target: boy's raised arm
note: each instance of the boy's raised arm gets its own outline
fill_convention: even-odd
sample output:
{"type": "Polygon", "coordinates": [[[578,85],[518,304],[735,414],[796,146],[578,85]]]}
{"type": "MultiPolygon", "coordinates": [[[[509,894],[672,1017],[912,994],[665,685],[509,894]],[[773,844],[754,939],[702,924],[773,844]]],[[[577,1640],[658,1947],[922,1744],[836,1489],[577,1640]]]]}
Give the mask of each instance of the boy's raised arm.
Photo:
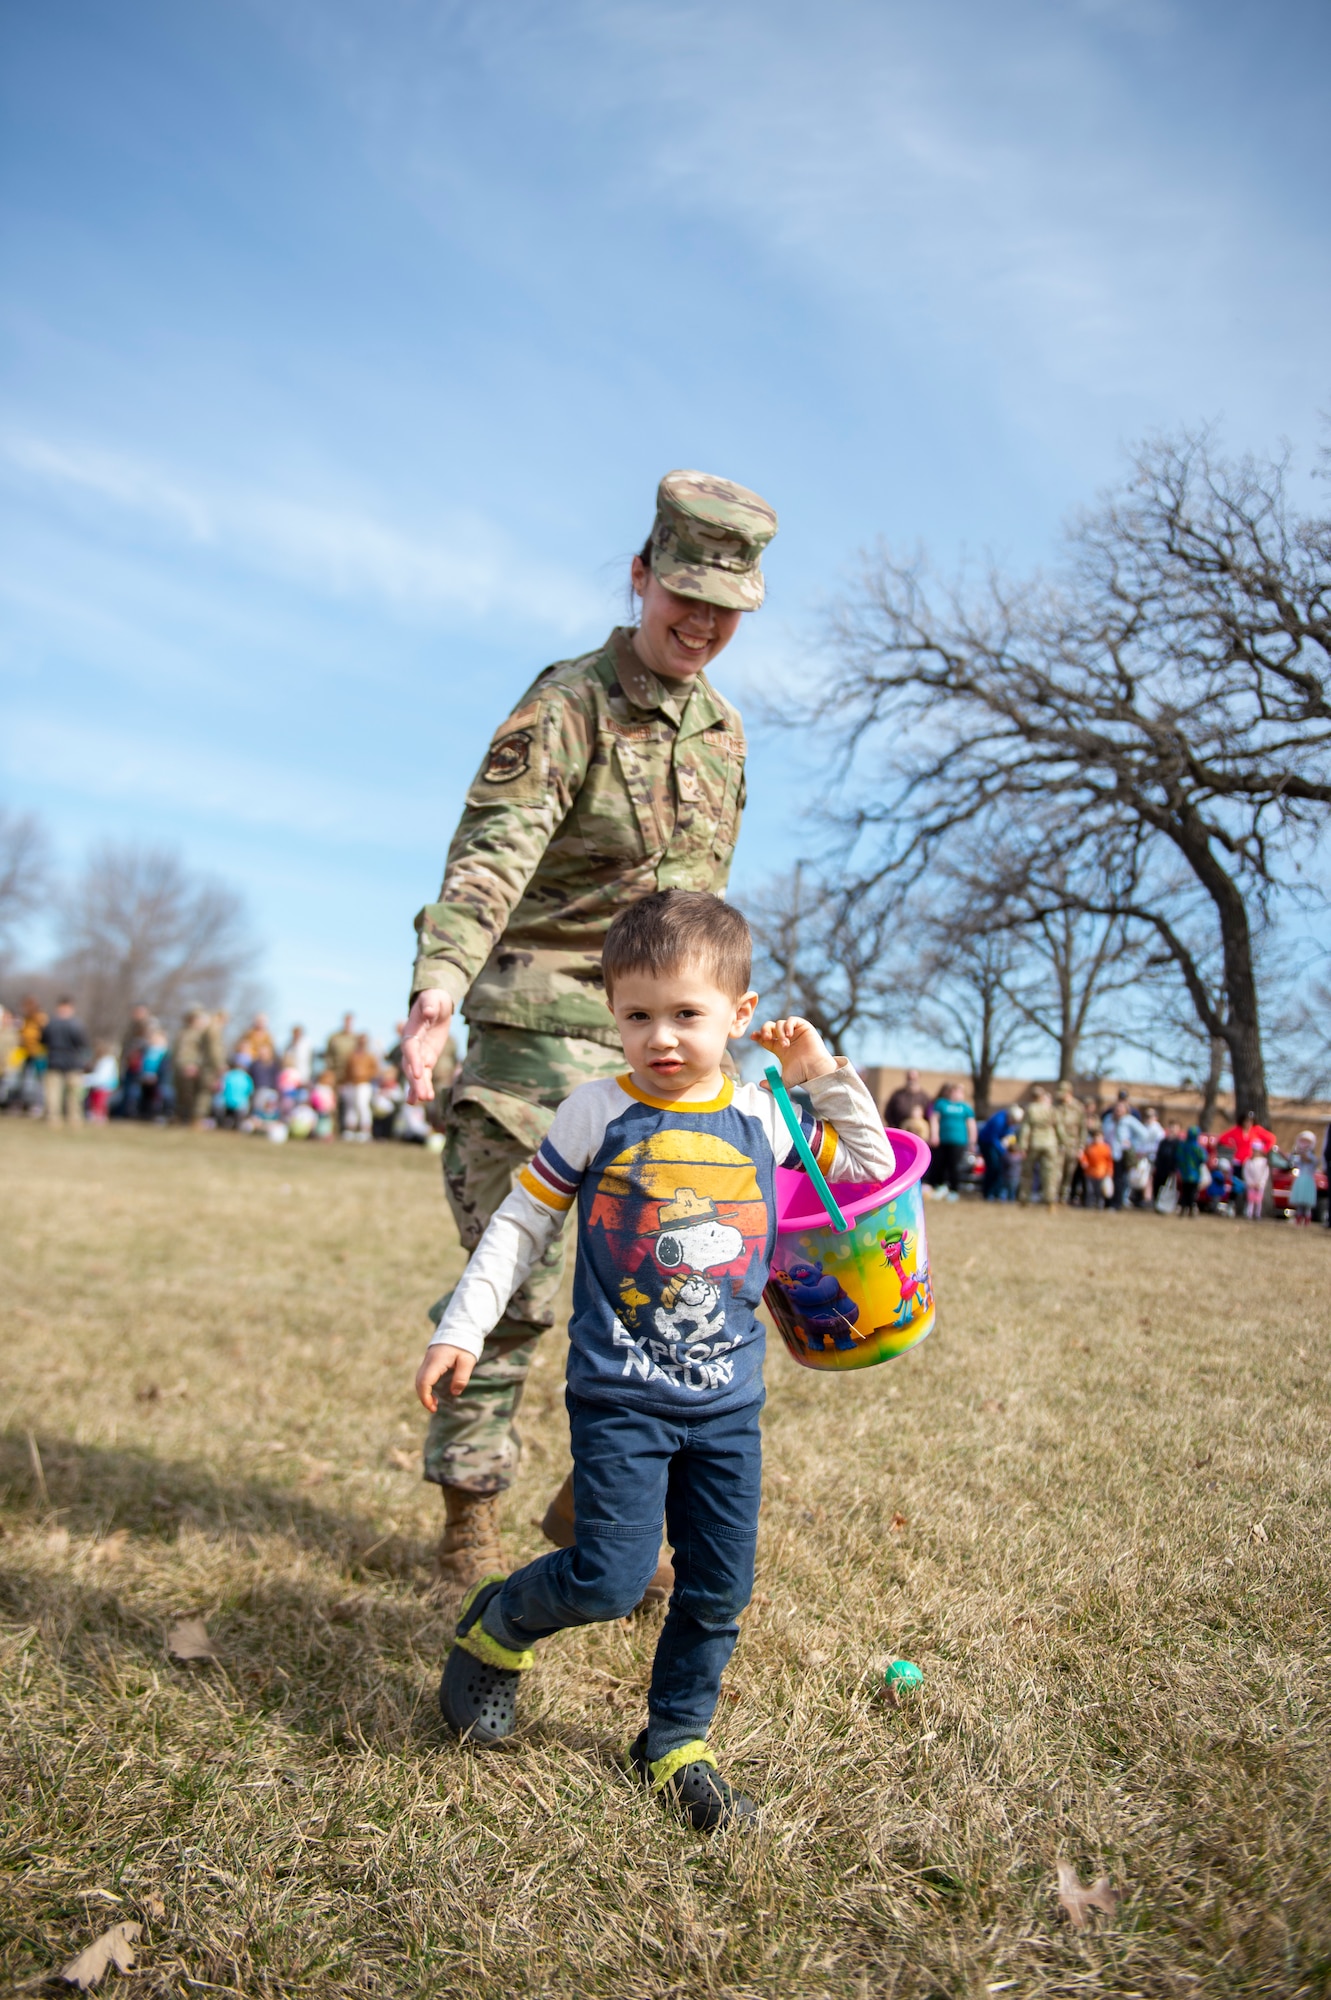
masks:
{"type": "Polygon", "coordinates": [[[810,1079],[804,1086],[826,1132],[836,1138],[830,1161],[823,1169],[830,1181],[859,1182],[888,1180],[896,1170],[895,1154],[870,1091],[845,1056],[836,1058],[837,1068],[827,1075],[810,1079]]]}
{"type": "MultiPolygon", "coordinates": [[[[832,1055],[811,1023],[797,1016],[766,1022],[751,1038],[780,1061],[785,1085],[803,1087],[809,1094],[821,1131],[814,1149],[822,1172],[831,1180],[860,1182],[889,1179],[895,1170],[895,1155],[870,1092],[846,1057],[832,1055]]],[[[771,1135],[778,1162],[786,1159],[790,1143],[777,1105],[767,1098],[771,1135]]]]}

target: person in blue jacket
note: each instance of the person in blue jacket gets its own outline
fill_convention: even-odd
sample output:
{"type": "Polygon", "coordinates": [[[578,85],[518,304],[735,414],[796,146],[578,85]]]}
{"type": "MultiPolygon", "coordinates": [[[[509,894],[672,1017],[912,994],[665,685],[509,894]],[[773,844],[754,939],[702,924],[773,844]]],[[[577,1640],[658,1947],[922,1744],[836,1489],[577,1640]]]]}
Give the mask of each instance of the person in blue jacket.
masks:
{"type": "Polygon", "coordinates": [[[991,1114],[978,1129],[978,1142],[984,1163],[982,1191],[985,1200],[992,1201],[1007,1199],[1010,1195],[1006,1167],[1008,1150],[1005,1143],[1009,1136],[1019,1129],[1022,1114],[1019,1107],[1005,1106],[991,1114]]]}

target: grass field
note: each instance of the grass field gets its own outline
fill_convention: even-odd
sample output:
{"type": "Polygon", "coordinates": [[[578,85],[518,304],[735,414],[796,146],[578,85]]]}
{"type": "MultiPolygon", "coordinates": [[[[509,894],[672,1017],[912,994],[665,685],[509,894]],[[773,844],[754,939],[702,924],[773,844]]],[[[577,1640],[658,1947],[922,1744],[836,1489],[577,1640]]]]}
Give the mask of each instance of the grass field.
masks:
{"type": "MultiPolygon", "coordinates": [[[[854,1378],[819,1378],[771,1354],[761,1572],[714,1732],[724,1767],[765,1803],[760,1833],[708,1842],[665,1819],[616,1772],[614,1752],[639,1723],[655,1617],[559,1637],[543,1650],[518,1737],[498,1752],[461,1750],[443,1736],[434,1698],[449,1625],[428,1590],[440,1499],[417,1476],[422,1416],[410,1393],[428,1303],[459,1266],[432,1160],[408,1148],[276,1147],[227,1136],[108,1130],[66,1134],[3,1120],[3,1400],[0,1445],[0,1794],[5,1866],[1,1990],[27,1989],[116,1920],[142,1923],[140,1970],[101,1989],[157,1994],[682,1996],[1309,1995],[1331,1993],[1328,1234],[1216,1221],[931,1207],[940,1327],[917,1353],[854,1378]],[[1120,1911],[1074,1931],[1054,1894],[1060,1860],[1116,1886],[1120,1911]],[[217,1664],[173,1663],[164,1634],[190,1613],[207,1620],[217,1664]],[[896,1653],[923,1666],[921,1695],[895,1712],[874,1691],[896,1653]]],[[[523,1414],[527,1460],[507,1514],[515,1556],[541,1545],[531,1522],[565,1467],[561,1339],[550,1336],[523,1414]]]]}

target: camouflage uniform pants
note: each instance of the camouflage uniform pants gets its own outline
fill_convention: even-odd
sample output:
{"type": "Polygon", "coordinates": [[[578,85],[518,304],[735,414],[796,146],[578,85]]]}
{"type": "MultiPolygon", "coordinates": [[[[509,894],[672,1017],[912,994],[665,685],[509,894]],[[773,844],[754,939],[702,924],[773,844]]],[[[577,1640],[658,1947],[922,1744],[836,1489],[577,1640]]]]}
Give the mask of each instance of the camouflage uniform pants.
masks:
{"type": "Polygon", "coordinates": [[[1047,1205],[1055,1205],[1059,1199],[1062,1161],[1060,1149],[1055,1145],[1033,1146],[1025,1153],[1021,1172],[1020,1199],[1028,1203],[1033,1197],[1034,1170],[1038,1162],[1040,1170],[1042,1201],[1047,1205]]]}
{"type": "MultiPolygon", "coordinates": [[[[463,1067],[455,1080],[446,1116],[443,1161],[445,1191],[464,1249],[474,1251],[489,1220],[548,1131],[558,1105],[579,1082],[623,1072],[622,1052],[587,1040],[472,1023],[463,1067]]],[[[514,1423],[539,1336],[552,1325],[564,1266],[565,1238],[560,1236],[515,1296],[489,1338],[466,1388],[457,1399],[445,1396],[430,1422],[425,1445],[425,1479],[482,1494],[506,1490],[516,1474],[521,1447],[514,1423]]],[[[430,1316],[437,1326],[452,1292],[432,1306],[430,1316]]]]}

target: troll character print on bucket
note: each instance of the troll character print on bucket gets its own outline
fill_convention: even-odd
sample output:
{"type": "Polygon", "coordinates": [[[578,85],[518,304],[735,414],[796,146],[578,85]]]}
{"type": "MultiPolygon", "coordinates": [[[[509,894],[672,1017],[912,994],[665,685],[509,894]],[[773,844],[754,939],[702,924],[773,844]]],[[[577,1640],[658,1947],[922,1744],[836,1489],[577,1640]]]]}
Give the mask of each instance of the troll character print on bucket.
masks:
{"type": "Polygon", "coordinates": [[[890,1180],[867,1188],[838,1183],[832,1191],[850,1226],[843,1233],[831,1225],[808,1178],[801,1173],[777,1170],[778,1234],[765,1301],[792,1357],[806,1367],[829,1369],[859,1368],[890,1359],[916,1345],[932,1329],[934,1315],[920,1179],[928,1160],[928,1148],[915,1136],[894,1130],[890,1134],[899,1169],[890,1180]]]}

